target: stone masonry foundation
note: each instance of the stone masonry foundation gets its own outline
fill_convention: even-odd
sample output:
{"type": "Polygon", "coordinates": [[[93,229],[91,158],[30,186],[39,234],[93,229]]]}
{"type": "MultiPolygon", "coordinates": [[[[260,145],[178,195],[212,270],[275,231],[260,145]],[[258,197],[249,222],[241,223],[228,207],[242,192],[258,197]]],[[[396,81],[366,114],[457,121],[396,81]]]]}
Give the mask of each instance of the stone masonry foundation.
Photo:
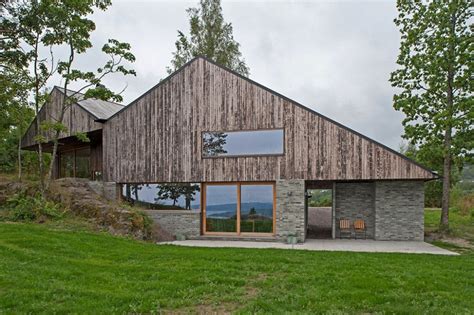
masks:
{"type": "Polygon", "coordinates": [[[375,240],[404,240],[423,241],[424,237],[424,181],[376,181],[375,186],[375,240]]]}
{"type": "MultiPolygon", "coordinates": [[[[340,237],[339,220],[343,219],[347,219],[353,222],[357,219],[361,219],[365,221],[366,229],[366,238],[373,239],[375,234],[375,206],[374,202],[375,194],[375,184],[372,182],[358,182],[356,183],[336,183],[335,196],[336,239],[340,237]]],[[[350,237],[354,237],[353,233],[350,237]]]]}
{"type": "Polygon", "coordinates": [[[191,238],[195,238],[200,236],[200,217],[201,213],[196,211],[184,210],[145,210],[144,212],[157,223],[166,231],[175,237],[179,235],[185,236],[187,239],[191,238]]]}
{"type": "Polygon", "coordinates": [[[304,242],[305,232],[305,204],[304,206],[305,198],[305,184],[304,180],[276,180],[276,238],[280,241],[286,242],[289,235],[296,236],[299,243],[300,242],[304,242]]]}

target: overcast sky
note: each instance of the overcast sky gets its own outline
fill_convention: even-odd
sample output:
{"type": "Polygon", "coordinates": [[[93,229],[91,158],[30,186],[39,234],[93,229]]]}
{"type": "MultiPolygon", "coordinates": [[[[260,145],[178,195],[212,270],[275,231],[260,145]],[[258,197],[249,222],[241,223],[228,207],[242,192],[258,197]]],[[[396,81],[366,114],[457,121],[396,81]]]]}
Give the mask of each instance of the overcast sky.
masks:
{"type": "MultiPolygon", "coordinates": [[[[250,78],[280,93],[395,149],[400,145],[403,115],[392,108],[393,89],[388,81],[390,73],[396,68],[395,62],[398,52],[400,36],[393,20],[396,15],[395,1],[224,1],[222,5],[225,20],[233,24],[235,38],[241,45],[241,51],[250,69],[250,78]]],[[[112,88],[120,90],[127,85],[123,103],[128,104],[166,76],[166,67],[170,63],[178,30],[188,31],[188,17],[184,9],[196,5],[198,1],[147,1],[115,0],[109,10],[94,14],[97,29],[93,34],[93,41],[96,45],[80,63],[84,68],[93,68],[105,62],[98,49],[109,37],[130,43],[137,60],[133,66],[137,73],[136,77],[112,77],[105,81],[112,88]]]]}

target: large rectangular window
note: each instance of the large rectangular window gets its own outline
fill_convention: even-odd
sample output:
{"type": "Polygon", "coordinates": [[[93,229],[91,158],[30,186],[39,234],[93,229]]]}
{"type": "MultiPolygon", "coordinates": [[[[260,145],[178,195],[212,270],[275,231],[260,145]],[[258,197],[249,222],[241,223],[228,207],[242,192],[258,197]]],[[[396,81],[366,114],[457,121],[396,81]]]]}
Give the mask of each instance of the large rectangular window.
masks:
{"type": "Polygon", "coordinates": [[[225,132],[204,132],[202,135],[202,153],[203,157],[215,157],[238,156],[267,155],[280,155],[284,153],[284,129],[273,129],[271,130],[237,131],[225,132]]]}
{"type": "Polygon", "coordinates": [[[241,232],[260,233],[272,233],[273,229],[273,185],[241,185],[241,192],[240,227],[241,232]]]}
{"type": "Polygon", "coordinates": [[[68,151],[70,152],[66,152],[60,153],[60,177],[64,178],[65,177],[74,177],[74,155],[75,157],[74,151],[68,151]]]}
{"type": "Polygon", "coordinates": [[[59,173],[60,177],[91,178],[90,165],[90,147],[83,148],[76,149],[59,153],[59,173]]]}
{"type": "Polygon", "coordinates": [[[200,207],[200,184],[196,183],[162,183],[158,184],[122,184],[122,197],[127,201],[135,205],[150,209],[163,210],[194,210],[199,211],[200,207]]]}
{"type": "Polygon", "coordinates": [[[272,234],[274,231],[274,219],[275,211],[274,196],[275,198],[274,184],[265,182],[251,183],[228,183],[205,184],[205,188],[203,197],[204,203],[204,234],[217,234],[221,233],[238,235],[253,234],[272,234]]]}
{"type": "Polygon", "coordinates": [[[237,232],[237,221],[238,195],[237,185],[206,185],[206,209],[205,213],[206,227],[206,231],[211,232],[237,232]]]}

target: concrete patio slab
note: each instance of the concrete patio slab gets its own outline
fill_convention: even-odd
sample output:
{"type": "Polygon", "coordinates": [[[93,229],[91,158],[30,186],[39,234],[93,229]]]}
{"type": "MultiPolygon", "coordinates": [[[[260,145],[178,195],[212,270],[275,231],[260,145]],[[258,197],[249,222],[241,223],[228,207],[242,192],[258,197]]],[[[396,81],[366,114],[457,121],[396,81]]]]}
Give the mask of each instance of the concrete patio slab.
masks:
{"type": "Polygon", "coordinates": [[[232,241],[212,240],[189,240],[158,243],[159,244],[169,244],[181,246],[202,247],[249,248],[268,248],[301,250],[320,251],[338,251],[361,252],[403,253],[424,254],[447,255],[458,255],[460,254],[444,249],[440,248],[425,242],[411,241],[386,241],[364,240],[324,240],[308,239],[305,243],[293,245],[275,242],[232,241]]]}

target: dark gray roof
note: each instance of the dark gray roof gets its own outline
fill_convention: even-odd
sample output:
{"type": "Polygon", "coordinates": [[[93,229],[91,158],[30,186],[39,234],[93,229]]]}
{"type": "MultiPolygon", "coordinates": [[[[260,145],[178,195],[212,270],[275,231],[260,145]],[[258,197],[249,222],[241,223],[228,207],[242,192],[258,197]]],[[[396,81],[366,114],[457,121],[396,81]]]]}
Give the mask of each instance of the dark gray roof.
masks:
{"type": "MultiPolygon", "coordinates": [[[[124,108],[124,105],[108,101],[101,100],[92,98],[84,99],[84,94],[75,92],[71,90],[67,90],[67,94],[68,96],[72,95],[76,93],[75,97],[78,99],[77,104],[85,110],[91,114],[98,120],[107,120],[113,115],[117,112],[124,108]]],[[[62,92],[64,91],[64,88],[56,87],[62,92]]]]}

